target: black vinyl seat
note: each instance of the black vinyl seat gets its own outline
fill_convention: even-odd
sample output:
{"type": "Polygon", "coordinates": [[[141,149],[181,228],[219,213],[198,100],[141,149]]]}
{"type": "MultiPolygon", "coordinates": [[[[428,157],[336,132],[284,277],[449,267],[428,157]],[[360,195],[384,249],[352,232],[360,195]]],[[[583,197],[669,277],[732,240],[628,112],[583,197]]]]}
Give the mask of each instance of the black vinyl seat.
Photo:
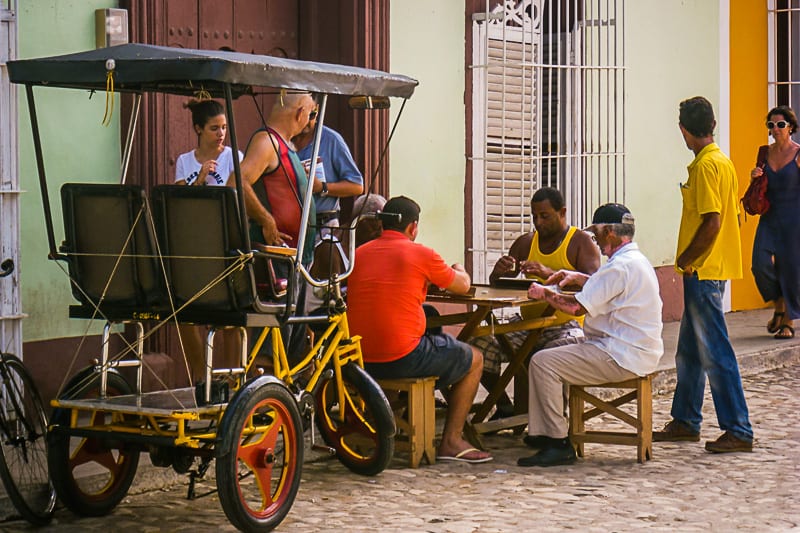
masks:
{"type": "MultiPolygon", "coordinates": [[[[255,259],[245,248],[246,238],[240,222],[236,191],[229,187],[204,187],[169,185],[160,185],[152,190],[152,203],[161,253],[164,257],[164,269],[175,308],[182,308],[178,315],[178,321],[235,326],[263,324],[264,320],[254,319],[253,314],[267,314],[276,315],[285,312],[285,304],[278,301],[265,302],[260,299],[257,289],[258,278],[255,259]]],[[[293,262],[289,256],[274,259],[293,262]]],[[[274,315],[267,323],[274,324],[274,315]]]]}
{"type": "Polygon", "coordinates": [[[155,237],[148,210],[147,199],[142,188],[136,185],[67,183],[63,185],[61,191],[65,238],[60,250],[67,260],[73,295],[88,312],[94,313],[96,305],[104,313],[122,309],[146,310],[158,307],[165,303],[163,276],[157,258],[155,237]]]}

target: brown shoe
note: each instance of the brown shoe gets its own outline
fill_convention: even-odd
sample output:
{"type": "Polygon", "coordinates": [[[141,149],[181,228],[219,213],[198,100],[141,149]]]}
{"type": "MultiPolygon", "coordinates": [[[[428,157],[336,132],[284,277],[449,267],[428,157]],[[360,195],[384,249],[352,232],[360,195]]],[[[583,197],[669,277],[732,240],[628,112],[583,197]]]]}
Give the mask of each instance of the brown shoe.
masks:
{"type": "Polygon", "coordinates": [[[748,441],[737,438],[727,431],[714,441],[707,441],[705,444],[705,449],[710,452],[715,453],[744,452],[752,452],[753,446],[752,441],[748,441]]]}
{"type": "Polygon", "coordinates": [[[700,438],[700,434],[694,432],[685,424],[677,420],[672,420],[665,425],[663,430],[659,431],[653,431],[653,442],[661,442],[684,441],[699,442],[700,438]]]}

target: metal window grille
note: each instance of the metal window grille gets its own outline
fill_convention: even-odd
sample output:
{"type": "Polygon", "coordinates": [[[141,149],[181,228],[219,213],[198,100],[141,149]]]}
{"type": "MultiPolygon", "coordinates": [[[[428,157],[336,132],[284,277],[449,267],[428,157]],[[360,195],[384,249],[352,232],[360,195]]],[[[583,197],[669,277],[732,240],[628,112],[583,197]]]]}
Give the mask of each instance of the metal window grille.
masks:
{"type": "MultiPolygon", "coordinates": [[[[16,91],[8,79],[7,62],[15,57],[16,43],[16,0],[8,0],[0,3],[0,261],[10,258],[19,266],[19,191],[17,157],[17,102],[16,91]]],[[[0,280],[0,350],[15,353],[22,357],[22,317],[19,284],[19,271],[17,267],[11,275],[0,280]]]]}
{"type": "Polygon", "coordinates": [[[800,111],[800,0],[769,0],[768,8],[770,49],[768,86],[770,107],[778,105],[788,105],[796,112],[800,111]]]}
{"type": "Polygon", "coordinates": [[[496,3],[487,0],[484,11],[473,14],[472,33],[472,177],[473,233],[471,237],[474,280],[485,283],[495,261],[504,254],[517,236],[532,229],[528,214],[532,192],[543,186],[557,187],[566,198],[570,223],[584,225],[594,207],[606,201],[624,201],[625,188],[624,173],[624,0],[505,0],[496,3]]]}

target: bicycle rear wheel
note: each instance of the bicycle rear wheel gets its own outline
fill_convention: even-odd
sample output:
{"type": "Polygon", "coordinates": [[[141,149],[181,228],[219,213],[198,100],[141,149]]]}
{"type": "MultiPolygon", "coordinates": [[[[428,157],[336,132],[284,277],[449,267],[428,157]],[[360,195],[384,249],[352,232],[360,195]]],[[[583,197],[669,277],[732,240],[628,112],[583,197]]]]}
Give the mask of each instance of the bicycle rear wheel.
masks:
{"type": "Polygon", "coordinates": [[[44,408],[32,379],[21,361],[14,355],[2,354],[0,373],[2,380],[0,387],[2,418],[0,432],[0,475],[6,488],[8,495],[15,507],[24,518],[35,525],[44,525],[51,519],[56,501],[55,491],[49,479],[47,460],[47,420],[44,408]]]}
{"type": "Polygon", "coordinates": [[[393,414],[390,406],[382,390],[363,368],[351,362],[342,367],[342,375],[341,392],[336,379],[327,380],[320,388],[316,398],[316,422],[324,441],[336,450],[337,457],[342,464],[355,473],[370,476],[378,474],[388,466],[394,453],[394,437],[396,429],[393,414]],[[344,402],[339,404],[339,393],[343,394],[344,402]]]}
{"type": "MultiPolygon", "coordinates": [[[[69,433],[71,410],[67,408],[58,408],[53,411],[49,436],[48,465],[58,497],[67,508],[80,516],[104,516],[113,510],[125,496],[134,479],[138,465],[140,450],[135,446],[121,442],[102,438],[102,433],[98,431],[98,437],[86,437],[74,436],[69,433]]],[[[90,367],[79,373],[67,383],[61,399],[83,399],[99,397],[101,375],[90,367]]],[[[131,387],[117,370],[109,370],[107,376],[107,397],[132,394],[131,387]]],[[[84,426],[98,426],[111,421],[118,415],[95,411],[83,411],[78,414],[78,424],[84,426]]]]}

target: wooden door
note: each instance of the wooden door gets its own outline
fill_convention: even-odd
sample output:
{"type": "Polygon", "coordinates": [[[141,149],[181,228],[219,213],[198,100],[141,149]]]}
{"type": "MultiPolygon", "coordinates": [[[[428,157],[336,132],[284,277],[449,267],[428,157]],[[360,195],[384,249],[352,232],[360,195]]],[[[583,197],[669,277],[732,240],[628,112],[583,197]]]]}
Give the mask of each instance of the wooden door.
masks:
{"type": "MultiPolygon", "coordinates": [[[[166,5],[166,46],[232,51],[292,58],[298,58],[298,7],[296,1],[254,0],[236,0],[230,1],[208,0],[171,0],[166,5]]],[[[176,96],[167,96],[165,107],[165,132],[167,154],[163,167],[165,181],[171,181],[174,175],[177,156],[196,147],[196,141],[191,122],[191,114],[184,106],[189,98],[176,96]]],[[[273,96],[266,94],[260,94],[254,97],[243,96],[234,103],[237,143],[240,150],[244,153],[249,138],[260,127],[273,102],[273,96]]]]}

